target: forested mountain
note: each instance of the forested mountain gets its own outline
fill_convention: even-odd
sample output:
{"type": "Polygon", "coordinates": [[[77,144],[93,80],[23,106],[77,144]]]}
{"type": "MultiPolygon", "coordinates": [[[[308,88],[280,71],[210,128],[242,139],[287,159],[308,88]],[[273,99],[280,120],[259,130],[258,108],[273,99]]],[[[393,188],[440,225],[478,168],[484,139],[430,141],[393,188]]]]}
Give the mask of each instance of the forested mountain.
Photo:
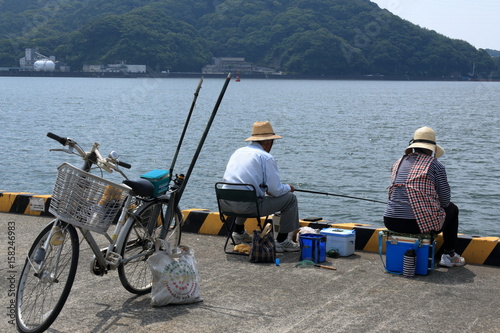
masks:
{"type": "Polygon", "coordinates": [[[499,50],[485,49],[490,56],[495,57],[500,57],[500,52],[499,50]]]}
{"type": "Polygon", "coordinates": [[[52,55],[71,66],[72,70],[81,70],[84,64],[106,64],[125,59],[130,64],[146,64],[152,71],[200,72],[202,66],[210,62],[211,57],[245,57],[246,61],[290,73],[306,75],[359,75],[374,73],[385,75],[440,76],[467,75],[473,68],[487,76],[496,66],[485,50],[478,50],[466,42],[450,39],[433,31],[421,28],[382,9],[368,0],[111,0],[0,0],[0,66],[18,66],[18,59],[24,56],[24,48],[37,47],[42,54],[52,55]]]}

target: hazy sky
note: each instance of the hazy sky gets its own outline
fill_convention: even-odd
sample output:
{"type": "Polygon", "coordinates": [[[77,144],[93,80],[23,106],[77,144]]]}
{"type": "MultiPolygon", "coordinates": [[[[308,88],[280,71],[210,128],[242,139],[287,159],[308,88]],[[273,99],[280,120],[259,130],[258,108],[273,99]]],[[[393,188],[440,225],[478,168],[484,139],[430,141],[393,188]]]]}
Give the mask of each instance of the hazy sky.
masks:
{"type": "Polygon", "coordinates": [[[464,40],[477,48],[500,50],[500,0],[371,0],[371,1],[388,10],[392,13],[400,17],[420,26],[437,32],[451,38],[464,40]]]}

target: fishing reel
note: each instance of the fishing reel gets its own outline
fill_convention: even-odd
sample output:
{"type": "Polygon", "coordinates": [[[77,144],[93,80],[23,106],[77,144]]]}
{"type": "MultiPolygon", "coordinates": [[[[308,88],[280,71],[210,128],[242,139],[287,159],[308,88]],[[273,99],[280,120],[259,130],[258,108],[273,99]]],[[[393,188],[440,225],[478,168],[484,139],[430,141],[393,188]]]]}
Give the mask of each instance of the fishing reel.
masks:
{"type": "Polygon", "coordinates": [[[171,185],[171,190],[174,191],[180,188],[182,185],[185,179],[185,175],[183,174],[176,174],[174,178],[172,179],[173,183],[172,187],[171,185]]]}

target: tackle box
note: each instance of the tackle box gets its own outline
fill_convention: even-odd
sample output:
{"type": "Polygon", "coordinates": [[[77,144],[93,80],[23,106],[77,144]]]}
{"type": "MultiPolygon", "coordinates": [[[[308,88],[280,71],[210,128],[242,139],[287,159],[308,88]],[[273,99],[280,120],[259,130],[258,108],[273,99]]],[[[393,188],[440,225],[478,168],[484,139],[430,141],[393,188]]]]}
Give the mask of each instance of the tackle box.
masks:
{"type": "Polygon", "coordinates": [[[325,228],[320,231],[320,235],[325,235],[327,239],[326,244],[326,251],[333,250],[337,251],[340,256],[348,256],[353,254],[355,250],[355,230],[351,230],[335,228],[325,228]]]}
{"type": "Polygon", "coordinates": [[[151,182],[154,186],[154,196],[157,196],[163,194],[168,191],[171,178],[168,170],[156,169],[140,176],[141,178],[146,179],[151,182]]]}

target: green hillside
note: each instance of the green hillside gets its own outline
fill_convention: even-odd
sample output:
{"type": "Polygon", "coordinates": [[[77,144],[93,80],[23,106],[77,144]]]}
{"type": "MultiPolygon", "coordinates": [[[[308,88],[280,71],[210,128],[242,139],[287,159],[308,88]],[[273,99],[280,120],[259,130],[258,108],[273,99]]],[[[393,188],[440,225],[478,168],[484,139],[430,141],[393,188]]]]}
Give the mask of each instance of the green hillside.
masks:
{"type": "Polygon", "coordinates": [[[353,75],[378,74],[390,76],[406,75],[432,77],[467,75],[474,68],[477,73],[488,75],[497,67],[485,50],[478,50],[466,42],[447,38],[434,31],[421,28],[382,9],[368,0],[184,0],[52,0],[46,1],[24,0],[2,0],[0,4],[0,66],[18,66],[18,59],[24,56],[24,48],[37,47],[42,54],[51,55],[71,66],[73,71],[82,69],[83,64],[106,64],[125,59],[130,64],[146,64],[151,71],[197,72],[214,57],[244,57],[246,61],[292,74],[309,75],[353,75]]]}

